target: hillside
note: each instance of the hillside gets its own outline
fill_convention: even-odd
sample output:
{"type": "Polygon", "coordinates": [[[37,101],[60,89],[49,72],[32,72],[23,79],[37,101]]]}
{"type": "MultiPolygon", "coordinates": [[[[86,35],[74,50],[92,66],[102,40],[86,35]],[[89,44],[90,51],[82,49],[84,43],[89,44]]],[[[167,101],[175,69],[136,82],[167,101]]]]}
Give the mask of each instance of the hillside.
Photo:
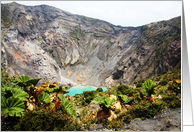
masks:
{"type": "Polygon", "coordinates": [[[62,84],[77,85],[77,84],[112,87],[121,84],[130,84],[141,79],[147,79],[158,75],[166,71],[171,71],[175,68],[180,68],[181,64],[181,17],[173,18],[167,21],[156,22],[138,27],[123,27],[114,25],[104,21],[74,14],[46,5],[34,6],[24,6],[14,2],[7,4],[1,4],[1,66],[9,65],[8,69],[10,74],[21,75],[28,75],[33,78],[38,78],[42,77],[41,83],[49,80],[51,83],[57,81],[62,84]]]}

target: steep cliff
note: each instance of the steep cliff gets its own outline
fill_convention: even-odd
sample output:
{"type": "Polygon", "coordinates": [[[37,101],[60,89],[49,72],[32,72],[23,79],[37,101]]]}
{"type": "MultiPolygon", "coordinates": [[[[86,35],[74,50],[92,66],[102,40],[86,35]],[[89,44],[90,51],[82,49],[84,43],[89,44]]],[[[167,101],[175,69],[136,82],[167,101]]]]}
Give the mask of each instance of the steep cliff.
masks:
{"type": "Polygon", "coordinates": [[[1,4],[1,66],[9,65],[8,71],[12,74],[20,75],[23,74],[36,78],[41,77],[45,78],[41,81],[58,81],[64,84],[70,83],[74,85],[78,84],[89,85],[104,86],[111,87],[120,83],[129,84],[141,78],[148,78],[163,72],[164,71],[169,71],[176,67],[180,67],[181,55],[181,18],[179,17],[166,21],[158,22],[138,27],[123,27],[114,25],[104,21],[74,14],[46,5],[34,6],[24,6],[14,2],[7,4],[1,4]]]}

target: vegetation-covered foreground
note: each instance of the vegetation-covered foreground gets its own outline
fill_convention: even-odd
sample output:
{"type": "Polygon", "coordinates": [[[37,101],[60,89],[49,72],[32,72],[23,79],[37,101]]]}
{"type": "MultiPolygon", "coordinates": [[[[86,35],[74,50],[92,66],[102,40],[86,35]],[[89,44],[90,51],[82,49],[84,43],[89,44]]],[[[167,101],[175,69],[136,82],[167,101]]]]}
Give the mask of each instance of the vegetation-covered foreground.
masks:
{"type": "Polygon", "coordinates": [[[39,86],[37,84],[41,78],[35,79],[25,76],[16,77],[7,75],[6,70],[2,69],[1,74],[1,130],[42,130],[40,131],[48,130],[69,131],[90,130],[98,124],[101,124],[108,129],[119,130],[126,124],[130,124],[131,121],[136,120],[144,120],[147,118],[151,118],[159,112],[164,111],[170,107],[172,108],[181,107],[181,72],[180,68],[168,73],[165,72],[157,77],[146,80],[139,80],[138,82],[134,82],[135,88],[133,87],[125,85],[115,86],[104,93],[100,87],[95,91],[87,91],[82,94],[76,95],[72,97],[64,96],[67,91],[67,87],[58,86],[57,81],[51,84],[47,81],[39,86]]]}

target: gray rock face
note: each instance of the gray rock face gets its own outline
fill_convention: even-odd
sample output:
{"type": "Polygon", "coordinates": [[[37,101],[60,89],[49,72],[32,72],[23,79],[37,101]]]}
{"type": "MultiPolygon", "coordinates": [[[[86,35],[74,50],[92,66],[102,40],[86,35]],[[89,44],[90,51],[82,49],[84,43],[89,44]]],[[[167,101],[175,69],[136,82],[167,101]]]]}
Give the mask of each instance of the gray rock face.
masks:
{"type": "Polygon", "coordinates": [[[89,18],[84,16],[75,15],[53,7],[45,5],[35,6],[24,6],[14,2],[9,4],[2,4],[1,12],[5,15],[2,16],[1,31],[1,56],[2,54],[1,62],[2,66],[9,65],[10,74],[14,74],[19,75],[24,74],[35,78],[38,77],[44,77],[43,81],[47,80],[52,81],[61,81],[65,83],[102,86],[111,87],[118,84],[129,84],[140,78],[148,78],[154,70],[156,74],[165,70],[171,70],[180,63],[180,17],[175,18],[168,21],[160,22],[138,27],[126,27],[116,26],[101,20],[89,18]],[[155,59],[155,67],[152,66],[155,59]]]}

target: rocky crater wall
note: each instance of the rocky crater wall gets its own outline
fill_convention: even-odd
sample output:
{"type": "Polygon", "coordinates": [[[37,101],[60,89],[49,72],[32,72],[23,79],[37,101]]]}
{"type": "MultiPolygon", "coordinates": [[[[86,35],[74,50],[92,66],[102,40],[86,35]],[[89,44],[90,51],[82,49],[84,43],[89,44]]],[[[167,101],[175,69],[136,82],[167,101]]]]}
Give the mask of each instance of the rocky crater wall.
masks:
{"type": "Polygon", "coordinates": [[[74,85],[79,84],[86,85],[105,86],[110,88],[113,86],[121,84],[129,84],[141,78],[149,78],[165,71],[170,71],[181,66],[181,18],[177,17],[166,21],[157,22],[138,27],[123,27],[114,25],[104,21],[74,14],[46,5],[34,6],[24,6],[14,2],[7,4],[1,4],[1,66],[9,65],[8,69],[10,74],[22,75],[23,74],[36,78],[37,77],[44,77],[43,81],[59,81],[63,84],[69,83],[74,85]]]}

